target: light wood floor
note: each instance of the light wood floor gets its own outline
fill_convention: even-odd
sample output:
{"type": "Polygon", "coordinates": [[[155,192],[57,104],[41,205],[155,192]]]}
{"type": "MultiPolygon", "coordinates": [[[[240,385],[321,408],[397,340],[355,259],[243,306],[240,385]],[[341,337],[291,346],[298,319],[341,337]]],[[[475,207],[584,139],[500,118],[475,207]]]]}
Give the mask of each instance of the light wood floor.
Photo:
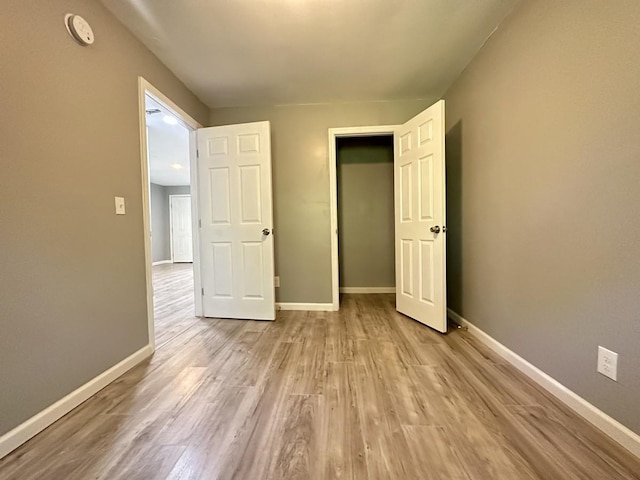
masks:
{"type": "Polygon", "coordinates": [[[158,348],[197,323],[199,319],[194,316],[193,268],[191,263],[178,263],[174,264],[162,264],[153,267],[154,305],[154,319],[156,346],[158,348]]]}
{"type": "Polygon", "coordinates": [[[640,479],[640,462],[474,341],[466,332],[455,330],[444,337],[395,312],[392,295],[344,295],[340,313],[281,312],[275,322],[192,319],[191,305],[178,299],[190,294],[186,269],[166,268],[164,296],[170,299],[158,321],[159,348],[153,358],[128,373],[0,462],[1,479],[204,479],[389,479],[504,480],[640,479]]]}

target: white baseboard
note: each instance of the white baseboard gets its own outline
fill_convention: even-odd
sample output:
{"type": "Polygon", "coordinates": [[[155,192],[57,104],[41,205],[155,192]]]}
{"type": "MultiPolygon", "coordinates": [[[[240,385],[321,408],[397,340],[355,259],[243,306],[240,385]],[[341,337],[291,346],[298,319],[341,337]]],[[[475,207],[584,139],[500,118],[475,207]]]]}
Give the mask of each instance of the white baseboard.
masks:
{"type": "Polygon", "coordinates": [[[284,310],[311,311],[334,311],[333,303],[276,303],[276,307],[280,310],[284,310]]]}
{"type": "Polygon", "coordinates": [[[353,294],[372,294],[395,293],[396,291],[396,287],[340,287],[339,289],[340,293],[353,294]]]}
{"type": "Polygon", "coordinates": [[[165,264],[169,264],[173,263],[172,260],[163,260],[161,261],[157,261],[152,263],[152,266],[155,266],[165,264]]]}
{"type": "Polygon", "coordinates": [[[65,415],[86,400],[145,359],[153,353],[151,346],[147,345],[64,397],[0,437],[0,459],[5,456],[65,415]]]}
{"type": "Polygon", "coordinates": [[[640,458],[640,436],[600,410],[596,407],[520,356],[503,345],[454,311],[448,309],[449,316],[457,323],[468,328],[469,333],[557,398],[577,413],[602,431],[636,456],[640,458]]]}

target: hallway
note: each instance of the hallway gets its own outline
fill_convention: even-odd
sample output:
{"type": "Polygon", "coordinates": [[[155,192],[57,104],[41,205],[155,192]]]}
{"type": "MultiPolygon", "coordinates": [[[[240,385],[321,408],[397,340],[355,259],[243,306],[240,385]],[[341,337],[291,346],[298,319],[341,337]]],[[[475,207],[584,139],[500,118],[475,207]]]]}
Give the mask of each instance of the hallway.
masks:
{"type": "Polygon", "coordinates": [[[190,327],[198,320],[194,313],[193,267],[193,263],[159,264],[152,267],[153,276],[154,296],[155,329],[156,349],[190,327]]]}

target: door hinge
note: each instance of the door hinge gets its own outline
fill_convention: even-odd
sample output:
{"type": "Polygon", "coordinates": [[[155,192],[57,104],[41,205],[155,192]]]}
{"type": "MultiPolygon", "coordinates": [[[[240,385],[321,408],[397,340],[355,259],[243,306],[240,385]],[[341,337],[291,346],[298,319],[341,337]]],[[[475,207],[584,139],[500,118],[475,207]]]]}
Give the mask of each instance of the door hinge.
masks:
{"type": "Polygon", "coordinates": [[[200,229],[202,227],[202,223],[200,218],[198,221],[199,227],[200,229]]]}
{"type": "Polygon", "coordinates": [[[199,158],[199,151],[197,148],[196,153],[196,157],[199,158]]]}
{"type": "Polygon", "coordinates": [[[204,296],[204,288],[201,288],[201,295],[204,296]]]}

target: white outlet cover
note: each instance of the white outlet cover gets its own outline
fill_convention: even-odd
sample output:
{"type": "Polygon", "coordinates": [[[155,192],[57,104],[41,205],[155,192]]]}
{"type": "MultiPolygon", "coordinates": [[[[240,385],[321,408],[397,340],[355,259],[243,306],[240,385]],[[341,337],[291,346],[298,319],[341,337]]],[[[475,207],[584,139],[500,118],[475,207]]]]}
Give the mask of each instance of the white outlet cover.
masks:
{"type": "Polygon", "coordinates": [[[610,378],[615,381],[617,381],[617,370],[618,354],[599,345],[598,350],[598,354],[597,371],[602,374],[610,378]]]}
{"type": "Polygon", "coordinates": [[[124,215],[126,214],[125,205],[125,199],[122,197],[114,197],[115,199],[115,213],[118,215],[124,215]]]}

